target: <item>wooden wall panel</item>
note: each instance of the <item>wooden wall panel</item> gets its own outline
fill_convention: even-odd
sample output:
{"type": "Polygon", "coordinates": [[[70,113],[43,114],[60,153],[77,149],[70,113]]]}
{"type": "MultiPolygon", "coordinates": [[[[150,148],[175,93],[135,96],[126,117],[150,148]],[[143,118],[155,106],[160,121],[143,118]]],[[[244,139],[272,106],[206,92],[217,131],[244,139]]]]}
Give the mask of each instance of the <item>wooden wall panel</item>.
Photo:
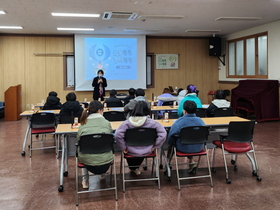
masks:
{"type": "Polygon", "coordinates": [[[33,54],[36,53],[45,53],[46,46],[45,41],[45,37],[25,37],[25,81],[26,89],[23,93],[26,97],[26,104],[35,104],[39,102],[43,99],[45,99],[45,95],[46,91],[45,87],[46,81],[46,72],[45,68],[46,64],[46,60],[45,56],[37,56],[33,54]]]}
{"type": "MultiPolygon", "coordinates": [[[[20,84],[22,85],[22,92],[24,92],[26,87],[25,82],[25,70],[24,72],[25,64],[25,51],[24,53],[25,46],[24,37],[18,36],[20,37],[15,37],[11,36],[13,37],[3,37],[3,72],[4,70],[3,76],[4,80],[3,81],[3,87],[4,91],[8,89],[10,86],[14,86],[20,84]]],[[[22,103],[23,105],[25,100],[25,96],[23,93],[22,95],[22,103]]]]}
{"type": "MultiPolygon", "coordinates": [[[[35,103],[39,102],[43,99],[45,100],[49,91],[53,90],[57,91],[63,103],[65,100],[65,96],[69,91],[63,91],[63,56],[34,56],[33,53],[54,53],[73,52],[74,46],[73,37],[58,37],[2,36],[0,42],[4,46],[0,55],[0,61],[4,60],[0,67],[0,72],[2,65],[5,78],[3,88],[0,84],[0,90],[16,84],[22,84],[23,94],[23,102],[24,106],[28,103],[35,103]]],[[[155,87],[146,90],[146,97],[151,98],[153,92],[156,96],[162,93],[163,88],[170,85],[184,88],[191,83],[197,86],[200,91],[199,96],[203,103],[208,103],[207,94],[209,90],[214,90],[219,88],[218,79],[218,59],[208,55],[208,39],[167,38],[153,37],[147,37],[147,52],[157,54],[165,54],[174,53],[179,54],[179,70],[155,70],[155,87]]],[[[76,92],[78,100],[82,101],[85,98],[92,101],[92,91],[86,92],[76,92]]]]}
{"type": "Polygon", "coordinates": [[[185,39],[175,38],[165,39],[153,37],[147,37],[147,52],[151,52],[157,54],[174,53],[179,54],[179,70],[155,70],[155,88],[149,89],[146,91],[149,98],[152,92],[156,95],[160,95],[162,91],[163,87],[170,85],[174,87],[176,86],[179,88],[186,88],[187,84],[192,84],[196,85],[199,91],[199,96],[203,103],[208,103],[208,94],[209,90],[218,88],[218,62],[217,58],[211,57],[208,54],[208,39],[185,39]]]}
{"type": "Polygon", "coordinates": [[[62,102],[65,102],[65,95],[66,95],[68,91],[64,91],[63,88],[63,58],[62,53],[65,52],[66,48],[66,39],[63,37],[46,37],[46,53],[54,53],[61,54],[61,56],[46,56],[46,71],[45,75],[46,81],[46,91],[45,95],[47,96],[50,91],[55,91],[58,93],[58,97],[60,98],[62,102]]]}

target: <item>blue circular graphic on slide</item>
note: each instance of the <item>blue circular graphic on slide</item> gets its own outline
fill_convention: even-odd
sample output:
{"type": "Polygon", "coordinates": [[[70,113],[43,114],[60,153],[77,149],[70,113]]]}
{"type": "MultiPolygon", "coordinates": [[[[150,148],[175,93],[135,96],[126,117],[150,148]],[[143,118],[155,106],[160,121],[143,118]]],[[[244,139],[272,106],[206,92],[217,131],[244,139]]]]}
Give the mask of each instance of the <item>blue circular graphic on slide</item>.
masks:
{"type": "Polygon", "coordinates": [[[97,44],[95,45],[94,45],[90,48],[89,53],[89,54],[92,59],[97,61],[100,62],[104,61],[108,59],[110,55],[110,51],[108,47],[106,45],[102,44],[97,44]]]}

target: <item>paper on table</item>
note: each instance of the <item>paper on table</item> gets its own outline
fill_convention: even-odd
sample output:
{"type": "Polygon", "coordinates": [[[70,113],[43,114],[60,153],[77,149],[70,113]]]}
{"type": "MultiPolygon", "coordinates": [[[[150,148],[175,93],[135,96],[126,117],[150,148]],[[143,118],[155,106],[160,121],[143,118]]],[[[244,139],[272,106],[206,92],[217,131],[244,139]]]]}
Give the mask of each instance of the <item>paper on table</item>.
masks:
{"type": "Polygon", "coordinates": [[[203,103],[202,108],[208,108],[210,106],[208,104],[204,104],[203,103]]]}
{"type": "Polygon", "coordinates": [[[113,108],[111,109],[116,111],[117,110],[122,110],[122,108],[113,108]]]}

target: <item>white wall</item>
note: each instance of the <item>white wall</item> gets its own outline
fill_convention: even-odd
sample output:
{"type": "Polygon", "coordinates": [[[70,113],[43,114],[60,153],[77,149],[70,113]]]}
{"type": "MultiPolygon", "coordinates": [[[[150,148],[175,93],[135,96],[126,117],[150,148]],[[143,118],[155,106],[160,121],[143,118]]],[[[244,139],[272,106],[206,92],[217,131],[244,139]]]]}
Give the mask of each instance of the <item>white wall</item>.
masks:
{"type": "MultiPolygon", "coordinates": [[[[268,31],[268,79],[275,79],[280,81],[280,21],[276,21],[271,23],[252,28],[231,34],[228,35],[224,37],[222,37],[223,42],[222,49],[225,49],[225,41],[234,39],[251,35],[268,31]]],[[[239,81],[239,79],[230,78],[226,78],[226,66],[223,66],[219,61],[219,67],[220,65],[221,69],[219,72],[219,81],[239,81]]],[[[224,51],[223,53],[227,54],[224,51]]]]}

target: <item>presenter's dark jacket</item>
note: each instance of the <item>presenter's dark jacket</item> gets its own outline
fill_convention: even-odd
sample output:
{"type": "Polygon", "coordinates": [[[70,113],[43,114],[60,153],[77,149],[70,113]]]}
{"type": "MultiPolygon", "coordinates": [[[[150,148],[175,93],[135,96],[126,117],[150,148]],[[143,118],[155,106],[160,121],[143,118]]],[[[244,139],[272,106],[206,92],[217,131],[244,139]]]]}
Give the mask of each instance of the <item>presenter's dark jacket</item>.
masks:
{"type": "MultiPolygon", "coordinates": [[[[94,95],[99,97],[99,86],[98,81],[99,77],[98,76],[94,78],[92,84],[93,89],[94,87],[94,95]]],[[[107,82],[106,78],[102,77],[101,78],[103,81],[102,85],[103,87],[103,96],[105,96],[105,87],[107,87],[107,82]]]]}

